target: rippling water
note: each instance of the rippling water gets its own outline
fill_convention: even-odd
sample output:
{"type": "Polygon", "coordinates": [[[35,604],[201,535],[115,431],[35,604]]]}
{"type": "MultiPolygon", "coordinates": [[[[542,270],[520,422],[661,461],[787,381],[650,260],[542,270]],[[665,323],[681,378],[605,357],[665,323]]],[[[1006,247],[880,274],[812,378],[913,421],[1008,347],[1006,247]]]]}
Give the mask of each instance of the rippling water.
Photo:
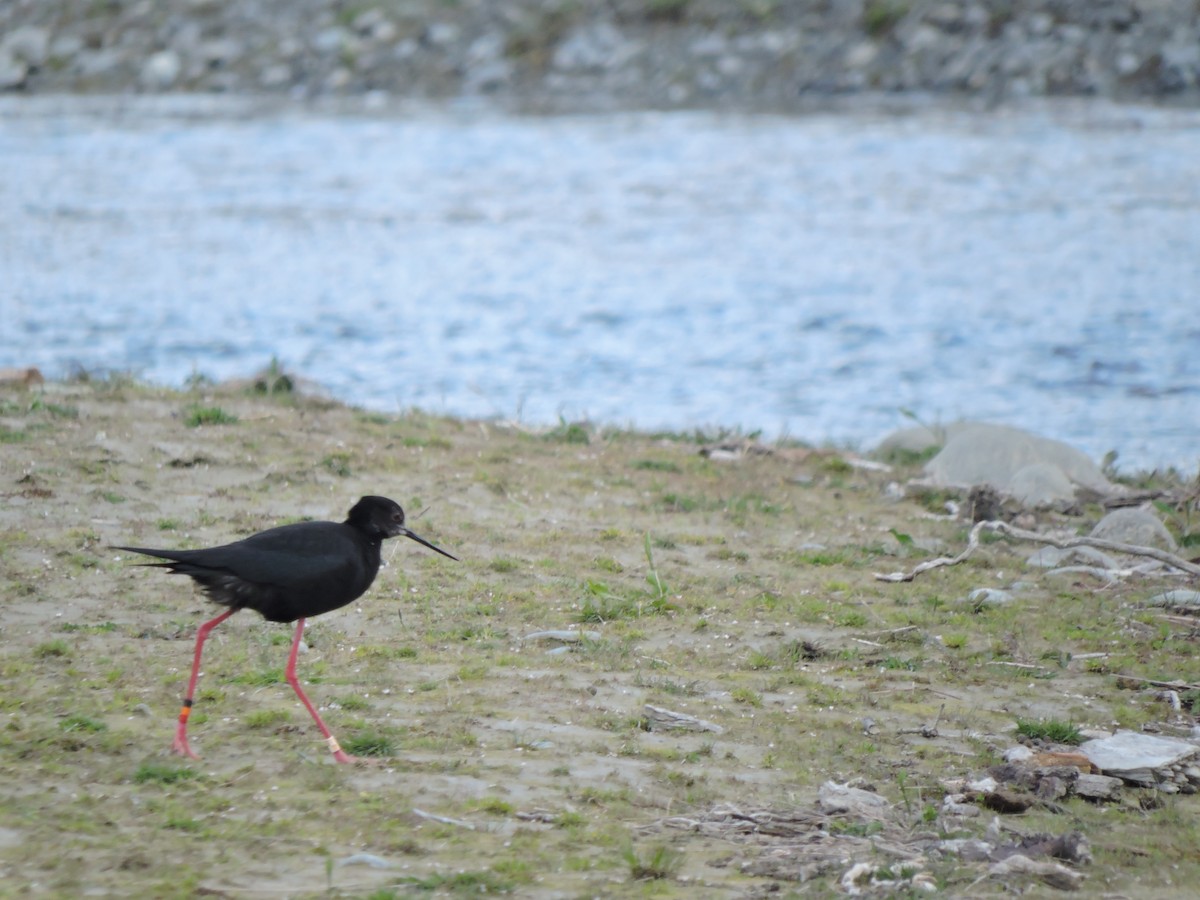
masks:
{"type": "Polygon", "coordinates": [[[931,421],[968,417],[1007,422],[1073,443],[1096,457],[1115,448],[1125,469],[1171,463],[1193,472],[1200,457],[1200,113],[1098,106],[1042,106],[1019,112],[840,113],[792,117],[663,113],[537,118],[449,110],[361,114],[250,107],[245,102],[204,100],[131,101],[16,98],[0,103],[0,365],[37,365],[51,377],[82,369],[132,371],[149,380],[178,386],[196,372],[218,379],[251,374],[274,357],[344,400],[388,412],[409,408],[547,424],[561,417],[649,428],[729,427],[866,445],[907,422],[903,408],[931,421]]]}

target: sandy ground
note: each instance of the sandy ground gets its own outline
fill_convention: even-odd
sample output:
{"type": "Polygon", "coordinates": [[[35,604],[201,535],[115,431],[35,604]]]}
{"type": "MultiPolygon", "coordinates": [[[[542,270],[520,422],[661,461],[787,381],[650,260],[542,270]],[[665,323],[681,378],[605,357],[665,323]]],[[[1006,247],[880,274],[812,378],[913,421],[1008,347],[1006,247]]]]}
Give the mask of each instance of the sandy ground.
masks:
{"type": "MultiPolygon", "coordinates": [[[[962,545],[967,526],[887,490],[912,472],[860,471],[834,452],[786,448],[725,462],[704,458],[691,438],[610,433],[574,425],[544,435],[494,423],[373,415],[335,404],[228,389],[181,394],[115,381],[0,392],[0,668],[0,896],[437,896],[502,892],[523,896],[825,896],[854,861],[905,862],[905,893],[915,871],[948,896],[1051,890],[1027,878],[979,882],[981,866],[920,851],[928,835],[981,835],[992,815],[953,821],[939,815],[944,779],[980,772],[1014,742],[1017,719],[1056,719],[1098,729],[1164,723],[1173,712],[1153,694],[1124,690],[1115,673],[1200,681],[1192,631],[1137,606],[1159,583],[1100,584],[1023,572],[1024,549],[998,541],[972,562],[896,586],[872,578],[962,545]],[[300,518],[339,519],[361,494],[396,498],[419,533],[463,558],[457,564],[403,540],[384,545],[388,565],[362,600],[311,622],[299,672],[341,743],[382,752],[374,766],[336,766],[281,675],[291,630],[243,612],[219,627],[209,643],[190,733],[200,762],[172,757],[169,745],[197,627],[213,610],[187,580],[140,567],[108,545],[206,547],[300,518]],[[887,799],[886,829],[852,818],[822,818],[803,839],[680,826],[722,808],[813,814],[820,784],[855,779],[887,799]],[[973,587],[1009,587],[1025,582],[1013,605],[980,613],[963,600],[973,587]],[[675,731],[654,727],[645,704],[694,716],[721,730],[675,731]],[[767,863],[820,845],[835,852],[809,870],[767,863]],[[590,637],[571,645],[530,633],[583,628],[590,637]]],[[[1018,831],[1084,831],[1096,858],[1084,872],[1091,895],[1175,896],[1198,876],[1196,798],[1128,798],[1116,805],[1034,810],[1009,824],[1018,831]]]]}

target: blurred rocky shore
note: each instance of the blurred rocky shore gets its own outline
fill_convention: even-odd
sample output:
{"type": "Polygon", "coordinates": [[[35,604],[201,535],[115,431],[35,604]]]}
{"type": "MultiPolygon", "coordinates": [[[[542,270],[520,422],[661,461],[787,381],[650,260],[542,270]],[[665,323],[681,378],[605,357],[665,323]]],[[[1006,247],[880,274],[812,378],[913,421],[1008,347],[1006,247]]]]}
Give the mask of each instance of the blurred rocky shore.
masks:
{"type": "Polygon", "coordinates": [[[1121,100],[1168,100],[1193,105],[1200,99],[1200,3],[1195,0],[599,0],[384,0],[357,2],[322,0],[8,0],[0,3],[0,91],[30,93],[221,92],[288,95],[301,98],[369,94],[383,98],[442,99],[486,97],[517,108],[539,110],[663,107],[790,109],[827,98],[868,92],[932,94],[997,102],[1033,96],[1093,96],[1121,100]]]}

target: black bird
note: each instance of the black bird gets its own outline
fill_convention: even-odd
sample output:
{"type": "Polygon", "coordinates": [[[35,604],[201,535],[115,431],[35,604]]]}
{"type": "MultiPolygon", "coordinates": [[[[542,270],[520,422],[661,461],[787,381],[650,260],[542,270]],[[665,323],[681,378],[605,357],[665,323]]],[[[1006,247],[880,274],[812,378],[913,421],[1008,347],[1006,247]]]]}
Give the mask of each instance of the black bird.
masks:
{"type": "Polygon", "coordinates": [[[381,563],[380,552],[383,539],[403,535],[454,560],[458,559],[405,527],[405,515],[400,505],[385,497],[364,496],[352,507],[345,522],[306,522],[276,527],[226,545],[199,550],[168,550],[121,546],[113,548],[169,560],[145,565],[167,568],[171,573],[188,575],[200,585],[212,601],[229,609],[199,627],[191,675],[179,718],[172,750],[182,755],[197,758],[188,744],[186,728],[194,697],[204,643],[213,628],[239,610],[249,607],[272,622],[297,622],[284,677],[310,713],[338,763],[354,761],[341,748],[301,688],[295,670],[306,618],[345,606],[361,596],[373,583],[381,563]]]}

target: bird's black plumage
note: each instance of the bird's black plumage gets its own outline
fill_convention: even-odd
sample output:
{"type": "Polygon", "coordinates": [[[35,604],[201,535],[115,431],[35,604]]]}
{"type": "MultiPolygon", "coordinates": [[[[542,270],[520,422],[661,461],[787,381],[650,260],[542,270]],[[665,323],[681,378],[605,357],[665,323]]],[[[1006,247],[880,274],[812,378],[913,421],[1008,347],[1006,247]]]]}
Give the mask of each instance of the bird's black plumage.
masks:
{"type": "Polygon", "coordinates": [[[204,643],[214,626],[241,609],[254,609],[271,621],[297,623],[284,676],[312,716],[338,763],[353,760],[341,748],[300,686],[295,669],[306,618],[337,609],[359,598],[370,586],[378,573],[382,540],[403,535],[450,558],[458,559],[407,529],[403,509],[391,499],[365,495],[352,507],[345,522],[306,522],[272,528],[236,542],[199,550],[170,550],[120,546],[115,548],[167,560],[161,563],[145,563],[194,578],[212,600],[228,609],[198,628],[191,675],[179,717],[173,749],[184,756],[195,757],[187,740],[187,723],[193,703],[204,643]]]}
{"type": "Polygon", "coordinates": [[[335,610],[357,599],[371,586],[380,566],[381,543],[385,538],[404,535],[451,558],[456,558],[405,528],[403,508],[390,499],[369,495],[357,501],[345,522],[304,522],[273,528],[226,545],[196,550],[170,550],[122,546],[117,548],[168,560],[164,563],[147,563],[193,578],[213,601],[236,610],[251,608],[272,622],[289,622],[335,610]]]}

